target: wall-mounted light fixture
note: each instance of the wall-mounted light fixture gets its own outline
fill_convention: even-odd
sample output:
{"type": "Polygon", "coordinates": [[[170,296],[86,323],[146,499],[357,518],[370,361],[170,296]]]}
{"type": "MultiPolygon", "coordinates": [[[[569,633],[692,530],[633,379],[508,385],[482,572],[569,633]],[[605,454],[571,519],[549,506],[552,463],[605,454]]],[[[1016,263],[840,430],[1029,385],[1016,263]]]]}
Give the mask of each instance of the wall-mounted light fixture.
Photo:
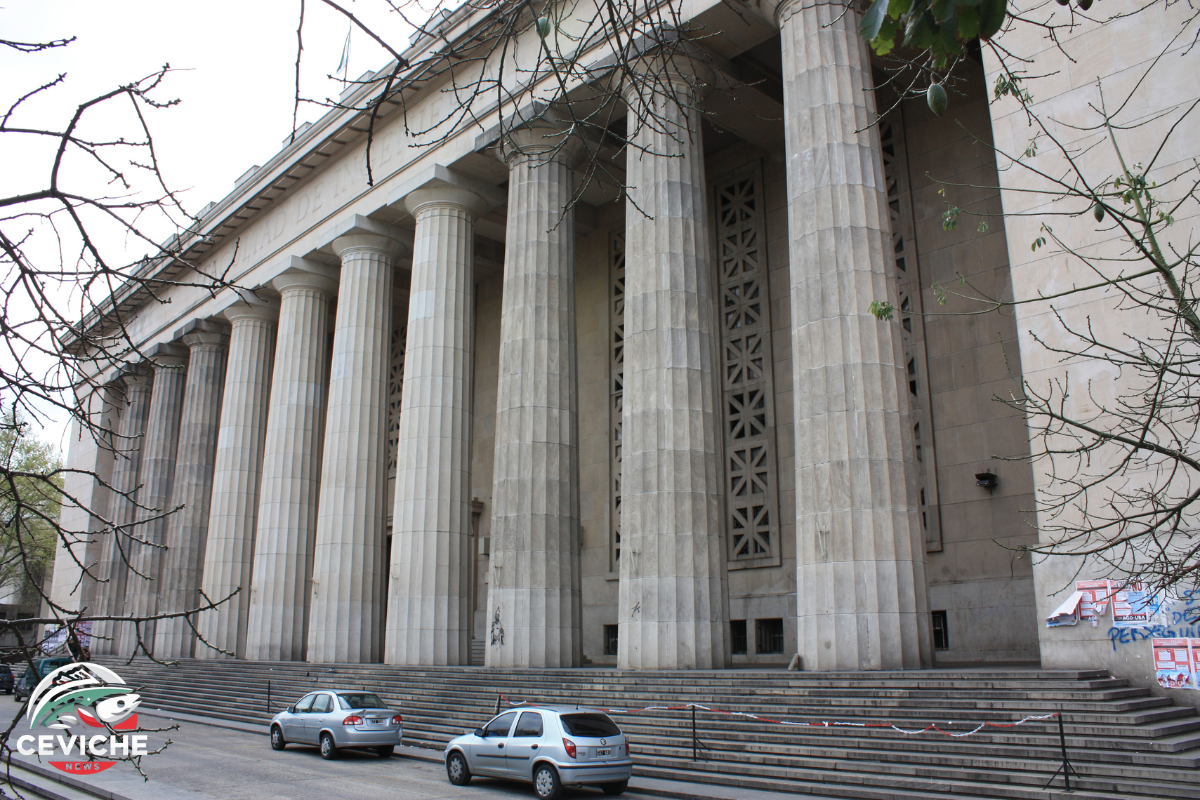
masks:
{"type": "Polygon", "coordinates": [[[977,486],[988,489],[990,491],[995,489],[998,485],[998,477],[994,474],[990,472],[984,472],[975,474],[977,486]]]}

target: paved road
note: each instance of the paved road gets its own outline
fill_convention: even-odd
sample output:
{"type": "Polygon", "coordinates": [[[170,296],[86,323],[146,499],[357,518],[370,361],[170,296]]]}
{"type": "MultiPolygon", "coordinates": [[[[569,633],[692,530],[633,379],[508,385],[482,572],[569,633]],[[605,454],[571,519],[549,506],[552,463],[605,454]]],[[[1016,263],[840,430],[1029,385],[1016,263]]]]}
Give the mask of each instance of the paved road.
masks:
{"type": "MultiPolygon", "coordinates": [[[[266,800],[537,800],[531,786],[477,778],[468,787],[455,787],[448,783],[442,765],[399,756],[388,759],[350,752],[333,761],[324,761],[314,747],[289,746],[284,752],[271,751],[267,736],[181,721],[179,730],[151,736],[151,748],[169,739],[172,743],[160,754],[145,758],[142,765],[150,780],[144,783],[130,765],[121,763],[100,774],[86,778],[87,782],[134,800],[235,800],[242,797],[266,800]]],[[[8,696],[0,695],[0,722],[5,725],[21,707],[8,696]]],[[[604,797],[597,789],[566,790],[563,800],[588,800],[604,797]]],[[[143,715],[139,720],[142,728],[165,727],[165,721],[143,715]]],[[[18,736],[30,731],[21,720],[14,732],[18,736]]],[[[630,799],[647,797],[630,792],[623,796],[630,799]]]]}

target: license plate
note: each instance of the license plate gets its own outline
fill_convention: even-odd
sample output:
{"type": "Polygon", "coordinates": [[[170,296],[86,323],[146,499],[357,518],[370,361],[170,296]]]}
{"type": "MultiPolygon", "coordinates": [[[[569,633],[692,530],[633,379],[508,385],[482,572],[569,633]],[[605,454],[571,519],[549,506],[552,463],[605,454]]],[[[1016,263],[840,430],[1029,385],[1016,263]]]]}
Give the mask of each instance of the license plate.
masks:
{"type": "Polygon", "coordinates": [[[606,757],[611,755],[612,749],[610,748],[606,748],[602,749],[597,749],[597,757],[606,757]]]}
{"type": "Polygon", "coordinates": [[[384,724],[384,720],[376,719],[367,720],[369,724],[375,726],[379,726],[384,724]]]}

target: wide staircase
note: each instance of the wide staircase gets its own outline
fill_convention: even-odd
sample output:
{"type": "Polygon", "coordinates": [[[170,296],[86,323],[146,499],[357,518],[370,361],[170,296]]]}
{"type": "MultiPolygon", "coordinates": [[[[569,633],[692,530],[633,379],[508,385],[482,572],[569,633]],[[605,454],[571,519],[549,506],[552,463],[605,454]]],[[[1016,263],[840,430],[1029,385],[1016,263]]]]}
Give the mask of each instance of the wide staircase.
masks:
{"type": "Polygon", "coordinates": [[[1099,670],[976,669],[897,672],[800,673],[783,671],[623,672],[612,670],[509,670],[191,660],[167,668],[142,659],[129,665],[108,661],[130,684],[141,685],[145,706],[244,722],[268,722],[273,715],[315,688],[370,689],[404,713],[405,743],[439,749],[447,740],[480,725],[511,701],[570,703],[608,708],[641,709],[650,706],[686,706],[681,709],[613,714],[632,741],[635,775],[856,800],[914,800],[918,798],[1045,798],[1062,796],[1062,774],[1044,789],[1063,761],[1058,717],[1031,721],[1012,727],[987,726],[962,737],[984,722],[1009,724],[1030,716],[1063,714],[1066,752],[1073,768],[1070,796],[1081,798],[1200,798],[1200,718],[1193,707],[1180,707],[1099,670]],[[787,726],[717,710],[792,722],[817,723],[813,726],[787,726]],[[940,729],[913,734],[933,723],[940,729]]]}

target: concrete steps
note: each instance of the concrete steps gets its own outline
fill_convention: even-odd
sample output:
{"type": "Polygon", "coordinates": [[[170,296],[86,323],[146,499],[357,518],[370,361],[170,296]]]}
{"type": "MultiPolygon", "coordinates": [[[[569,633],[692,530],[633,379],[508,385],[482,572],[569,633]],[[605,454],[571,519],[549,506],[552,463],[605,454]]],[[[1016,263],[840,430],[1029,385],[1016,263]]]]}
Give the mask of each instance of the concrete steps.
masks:
{"type": "Polygon", "coordinates": [[[792,722],[842,721],[853,725],[829,727],[792,727],[710,712],[697,711],[697,734],[707,747],[703,760],[693,761],[690,710],[614,714],[630,738],[639,776],[839,798],[1009,798],[1013,800],[1058,796],[1061,778],[1049,790],[1042,788],[1061,764],[1057,719],[1031,721],[1015,728],[988,728],[965,738],[932,733],[908,735],[890,727],[858,727],[864,724],[890,722],[911,731],[933,722],[951,734],[969,731],[981,722],[1010,723],[1024,717],[1063,711],[1069,756],[1082,777],[1072,780],[1073,797],[1104,799],[1148,797],[1200,800],[1200,715],[1097,670],[1056,671],[1011,669],[865,673],[804,673],[744,671],[623,673],[613,670],[502,671],[477,668],[411,668],[380,665],[315,665],[303,663],[187,660],[172,668],[139,660],[130,665],[108,662],[130,683],[141,685],[147,707],[260,724],[313,688],[366,688],[377,692],[405,715],[405,743],[439,749],[447,740],[486,721],[495,710],[498,695],[533,702],[578,702],[584,705],[625,708],[692,703],[792,722]]]}

